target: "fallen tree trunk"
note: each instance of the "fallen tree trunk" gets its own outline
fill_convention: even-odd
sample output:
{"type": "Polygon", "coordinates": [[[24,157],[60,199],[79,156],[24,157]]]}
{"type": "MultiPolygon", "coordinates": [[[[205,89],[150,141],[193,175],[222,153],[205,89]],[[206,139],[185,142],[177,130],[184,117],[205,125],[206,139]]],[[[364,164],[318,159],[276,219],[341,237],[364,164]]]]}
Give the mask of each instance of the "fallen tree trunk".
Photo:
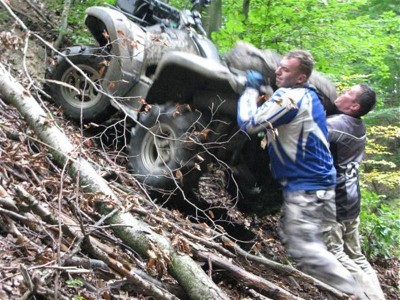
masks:
{"type": "MultiPolygon", "coordinates": [[[[80,157],[79,153],[64,134],[54,125],[52,120],[45,112],[27,90],[22,87],[10,74],[2,64],[0,64],[0,93],[4,96],[5,100],[17,108],[42,142],[47,146],[54,159],[58,164],[66,169],[72,178],[77,179],[84,192],[96,194],[97,208],[101,214],[106,215],[121,203],[106,182],[94,169],[89,162],[80,157]]],[[[115,223],[126,225],[119,227],[113,227],[116,235],[142,255],[147,256],[151,246],[157,246],[169,258],[168,267],[172,274],[185,290],[191,299],[228,299],[227,295],[214,283],[192,258],[185,254],[180,254],[173,249],[169,240],[153,231],[147,224],[127,213],[118,212],[106,221],[110,224],[115,223]]]]}
{"type": "Polygon", "coordinates": [[[245,251],[225,237],[222,237],[223,240],[228,247],[232,247],[236,253],[246,259],[263,265],[274,270],[283,276],[292,276],[294,277],[310,283],[315,286],[326,291],[331,294],[339,300],[344,300],[348,299],[347,295],[342,292],[323,282],[311,276],[300,271],[289,265],[284,265],[271,260],[264,257],[260,256],[253,255],[245,251]]]}
{"type": "Polygon", "coordinates": [[[222,257],[210,252],[202,251],[195,251],[195,256],[199,258],[204,261],[208,261],[215,265],[224,269],[228,271],[229,276],[237,279],[248,287],[258,290],[263,294],[278,300],[303,300],[302,298],[295,296],[287,291],[276,285],[239,267],[235,265],[225,258],[222,257]]]}
{"type": "MultiPolygon", "coordinates": [[[[91,238],[89,235],[85,237],[79,229],[71,229],[80,227],[74,221],[62,216],[58,216],[58,219],[47,209],[40,204],[36,199],[21,187],[17,185],[16,189],[18,194],[33,212],[39,216],[42,220],[51,225],[55,225],[60,221],[64,224],[62,230],[66,235],[75,240],[75,244],[74,248],[76,248],[77,244],[87,253],[94,257],[99,258],[103,265],[97,264],[100,266],[112,269],[122,276],[126,277],[129,282],[133,284],[144,293],[155,297],[158,299],[171,300],[178,299],[178,298],[164,291],[165,288],[160,283],[155,280],[150,281],[151,277],[144,279],[142,274],[138,275],[139,271],[128,267],[128,263],[124,264],[112,257],[112,249],[109,251],[103,250],[107,248],[94,238],[91,238]]],[[[73,259],[68,258],[65,260],[66,264],[71,263],[73,259]]],[[[79,262],[79,265],[84,267],[85,263],[79,262]]],[[[85,267],[87,268],[93,268],[92,264],[85,267]]]]}

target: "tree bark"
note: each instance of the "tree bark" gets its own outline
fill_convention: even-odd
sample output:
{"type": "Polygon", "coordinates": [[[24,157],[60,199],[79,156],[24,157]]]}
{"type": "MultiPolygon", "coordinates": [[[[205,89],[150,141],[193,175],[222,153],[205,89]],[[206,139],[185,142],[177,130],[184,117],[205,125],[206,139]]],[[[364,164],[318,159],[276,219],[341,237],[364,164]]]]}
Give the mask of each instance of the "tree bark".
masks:
{"type": "MultiPolygon", "coordinates": [[[[80,157],[74,146],[62,132],[54,125],[54,121],[48,116],[27,90],[22,87],[10,74],[2,64],[0,64],[0,92],[7,102],[15,106],[31,127],[42,142],[46,144],[55,161],[61,166],[65,166],[72,178],[77,179],[84,192],[96,194],[98,212],[104,215],[112,211],[119,203],[118,198],[109,187],[107,183],[94,169],[89,162],[80,157]]],[[[159,248],[168,259],[168,268],[177,281],[182,285],[190,299],[229,299],[227,295],[215,284],[197,264],[194,260],[187,255],[178,253],[173,249],[169,240],[151,230],[147,224],[127,213],[118,212],[106,221],[110,224],[116,223],[125,225],[120,227],[113,227],[116,235],[142,255],[147,256],[151,246],[159,248]]]]}
{"type": "Polygon", "coordinates": [[[228,271],[229,276],[237,279],[248,287],[255,289],[270,297],[273,297],[273,299],[282,300],[302,300],[302,298],[295,296],[289,292],[276,285],[237,266],[232,263],[226,259],[215,254],[210,252],[202,251],[195,251],[195,256],[205,261],[211,261],[211,263],[228,271]]]}
{"type": "Polygon", "coordinates": [[[220,29],[222,21],[222,1],[220,0],[215,0],[205,9],[206,13],[203,16],[203,21],[204,19],[203,25],[206,31],[209,38],[210,38],[212,33],[216,32],[220,29]]]}
{"type": "MultiPolygon", "coordinates": [[[[117,261],[113,254],[113,249],[103,244],[95,238],[90,237],[90,235],[84,236],[77,223],[65,216],[58,215],[56,218],[49,210],[44,207],[31,195],[21,187],[16,186],[17,193],[28,205],[32,210],[36,214],[46,223],[54,225],[61,221],[63,225],[62,232],[75,241],[74,248],[81,249],[88,254],[92,256],[101,259],[93,265],[94,260],[81,259],[68,256],[62,259],[64,265],[74,263],[74,259],[81,267],[88,268],[102,268],[103,270],[112,269],[119,274],[124,277],[133,285],[144,294],[152,296],[157,299],[170,300],[179,299],[168,291],[167,286],[148,275],[146,276],[139,270],[129,267],[129,263],[121,259],[117,261]]],[[[174,291],[183,294],[181,290],[174,291]]]]}
{"type": "Polygon", "coordinates": [[[64,6],[63,10],[61,23],[59,31],[59,34],[55,42],[54,43],[54,47],[57,49],[62,45],[63,39],[67,30],[68,25],[68,21],[69,11],[70,13],[71,0],[65,0],[64,2],[64,6]]]}

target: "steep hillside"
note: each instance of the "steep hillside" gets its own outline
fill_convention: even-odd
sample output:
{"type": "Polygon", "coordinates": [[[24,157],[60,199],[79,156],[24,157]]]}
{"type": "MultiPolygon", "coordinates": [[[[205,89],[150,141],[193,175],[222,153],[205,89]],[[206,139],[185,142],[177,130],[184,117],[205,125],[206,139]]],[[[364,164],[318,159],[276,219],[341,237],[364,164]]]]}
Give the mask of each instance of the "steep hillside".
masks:
{"type": "MultiPolygon", "coordinates": [[[[188,299],[188,293],[169,271],[169,258],[156,245],[143,256],[116,235],[113,226],[107,225],[96,210],[97,195],[83,192],[65,170],[66,166],[57,165],[48,148],[27,123],[17,109],[7,103],[8,99],[0,93],[0,255],[0,299],[54,299],[56,294],[59,299],[188,299]]],[[[118,203],[109,203],[123,212],[128,212],[147,223],[154,231],[168,239],[177,252],[188,254],[230,299],[347,299],[342,295],[313,280],[292,267],[277,234],[278,214],[254,214],[256,210],[244,212],[237,209],[234,199],[225,189],[224,173],[213,167],[201,180],[200,188],[192,194],[160,199],[149,196],[126,169],[126,155],[123,148],[108,137],[125,133],[111,123],[107,127],[93,125],[82,128],[64,118],[61,111],[53,105],[43,88],[44,75],[50,52],[37,37],[49,37],[49,14],[36,0],[15,1],[16,13],[32,31],[29,40],[10,15],[5,22],[0,22],[0,63],[40,104],[52,117],[48,119],[49,126],[58,126],[76,148],[76,157],[82,157],[94,167],[118,198],[118,203]],[[188,202],[197,205],[195,209],[188,202]]],[[[388,300],[398,300],[399,264],[397,259],[375,261],[375,265],[388,300]]],[[[0,17],[8,14],[1,8],[0,17]]]]}

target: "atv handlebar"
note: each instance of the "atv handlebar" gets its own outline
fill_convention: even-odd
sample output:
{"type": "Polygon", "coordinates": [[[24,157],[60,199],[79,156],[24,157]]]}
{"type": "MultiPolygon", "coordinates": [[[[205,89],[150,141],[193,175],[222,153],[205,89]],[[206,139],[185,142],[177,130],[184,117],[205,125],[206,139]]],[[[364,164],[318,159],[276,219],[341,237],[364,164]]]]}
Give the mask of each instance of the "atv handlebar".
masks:
{"type": "Polygon", "coordinates": [[[194,28],[195,31],[203,35],[207,35],[202,25],[201,16],[199,10],[211,2],[211,0],[191,0],[192,6],[190,10],[183,10],[181,11],[159,0],[117,0],[116,7],[126,15],[143,26],[149,26],[157,24],[167,24],[168,27],[178,27],[194,28]]]}
{"type": "Polygon", "coordinates": [[[192,10],[191,8],[192,12],[194,10],[201,10],[201,8],[206,6],[211,3],[211,0],[191,0],[192,4],[192,10]]]}
{"type": "Polygon", "coordinates": [[[174,23],[179,24],[180,20],[180,11],[177,9],[159,0],[117,0],[116,4],[116,8],[123,12],[123,13],[136,22],[143,26],[149,26],[157,24],[164,23],[163,21],[167,19],[174,22],[174,23]]]}

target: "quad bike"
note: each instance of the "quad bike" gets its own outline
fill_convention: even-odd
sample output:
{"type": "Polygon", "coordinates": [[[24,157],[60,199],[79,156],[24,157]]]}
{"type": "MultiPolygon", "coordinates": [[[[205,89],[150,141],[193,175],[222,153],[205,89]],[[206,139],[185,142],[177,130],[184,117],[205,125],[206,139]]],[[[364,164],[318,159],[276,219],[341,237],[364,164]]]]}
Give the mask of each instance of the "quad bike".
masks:
{"type": "MultiPolygon", "coordinates": [[[[271,51],[262,51],[248,44],[239,44],[222,60],[212,42],[206,37],[197,8],[207,2],[194,0],[192,9],[180,11],[157,0],[120,0],[115,7],[92,7],[88,9],[85,23],[99,46],[75,46],[67,48],[56,59],[56,64],[48,69],[47,76],[50,93],[55,103],[62,107],[66,116],[79,122],[104,122],[116,111],[133,120],[133,126],[129,128],[131,135],[128,151],[129,160],[128,168],[146,188],[171,191],[178,188],[189,189],[195,186],[207,165],[211,162],[222,166],[229,171],[229,186],[239,195],[256,198],[274,195],[279,191],[269,172],[268,159],[260,145],[263,136],[250,136],[240,131],[236,123],[237,100],[244,87],[246,69],[257,69],[270,81],[271,91],[275,88],[274,71],[280,60],[280,56],[271,51]]],[[[328,103],[335,98],[333,86],[317,73],[315,83],[325,95],[328,103]]]]}
{"type": "Polygon", "coordinates": [[[85,23],[87,27],[97,42],[99,46],[75,46],[67,48],[56,59],[56,66],[50,67],[47,73],[48,79],[64,82],[70,86],[51,83],[49,84],[55,103],[63,107],[65,115],[75,120],[84,122],[101,121],[110,116],[114,109],[119,107],[112,97],[125,98],[142,97],[146,95],[152,82],[151,78],[154,74],[157,65],[164,53],[175,50],[179,50],[196,54],[212,60],[219,60],[218,53],[213,43],[205,37],[199,12],[195,9],[199,4],[196,0],[192,10],[186,10],[180,11],[158,0],[118,0],[116,6],[102,7],[97,6],[88,8],[85,23]],[[96,84],[89,84],[88,78],[96,84]],[[74,65],[83,70],[82,74],[74,65]]]}

